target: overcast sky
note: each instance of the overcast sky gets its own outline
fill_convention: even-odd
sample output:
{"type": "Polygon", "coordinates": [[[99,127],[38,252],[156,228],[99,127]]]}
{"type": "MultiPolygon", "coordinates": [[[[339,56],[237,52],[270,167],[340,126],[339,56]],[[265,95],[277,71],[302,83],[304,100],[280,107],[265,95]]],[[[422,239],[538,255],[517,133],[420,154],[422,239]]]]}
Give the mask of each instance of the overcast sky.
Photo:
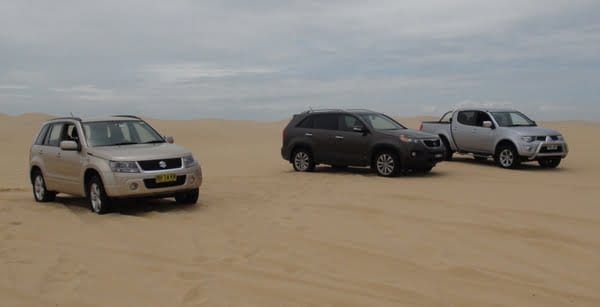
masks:
{"type": "Polygon", "coordinates": [[[499,105],[516,107],[539,119],[598,119],[600,113],[600,0],[508,0],[498,1],[468,0],[312,1],[258,0],[180,1],[104,0],[100,1],[64,0],[48,1],[0,0],[0,113],[16,114],[31,112],[91,115],[131,113],[160,118],[207,118],[281,119],[310,107],[357,107],[375,109],[396,116],[439,115],[449,108],[464,105],[499,105]]]}

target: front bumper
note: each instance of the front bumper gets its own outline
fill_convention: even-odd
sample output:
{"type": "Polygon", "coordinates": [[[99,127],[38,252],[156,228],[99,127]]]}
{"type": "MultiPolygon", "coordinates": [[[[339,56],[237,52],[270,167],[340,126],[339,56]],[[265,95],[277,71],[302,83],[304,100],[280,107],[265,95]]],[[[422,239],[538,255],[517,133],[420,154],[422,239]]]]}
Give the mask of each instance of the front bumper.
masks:
{"type": "Polygon", "coordinates": [[[555,157],[566,158],[569,151],[567,143],[563,141],[550,141],[546,142],[521,143],[518,147],[519,155],[526,158],[526,159],[531,161],[542,158],[548,158],[555,157]],[[556,149],[552,148],[555,147],[556,149]]]}
{"type": "Polygon", "coordinates": [[[112,173],[107,178],[103,178],[105,191],[109,197],[118,198],[141,197],[164,196],[173,195],[178,192],[199,188],[202,184],[203,178],[201,167],[198,165],[193,167],[156,171],[147,171],[139,173],[112,173]],[[155,181],[156,176],[165,174],[175,174],[178,179],[176,182],[165,184],[157,184],[155,181]]]}
{"type": "Polygon", "coordinates": [[[438,163],[444,160],[445,150],[443,146],[437,147],[429,147],[422,145],[418,145],[411,148],[404,154],[402,164],[404,169],[422,169],[434,167],[438,163]]]}

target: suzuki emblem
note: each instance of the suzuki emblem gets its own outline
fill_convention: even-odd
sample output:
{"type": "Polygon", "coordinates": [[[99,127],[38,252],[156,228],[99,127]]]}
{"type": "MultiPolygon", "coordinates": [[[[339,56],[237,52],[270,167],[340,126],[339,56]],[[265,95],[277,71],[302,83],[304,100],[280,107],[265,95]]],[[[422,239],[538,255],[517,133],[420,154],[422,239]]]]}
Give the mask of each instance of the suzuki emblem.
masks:
{"type": "Polygon", "coordinates": [[[163,169],[167,167],[167,163],[164,161],[160,161],[158,164],[160,168],[164,168],[163,169]]]}

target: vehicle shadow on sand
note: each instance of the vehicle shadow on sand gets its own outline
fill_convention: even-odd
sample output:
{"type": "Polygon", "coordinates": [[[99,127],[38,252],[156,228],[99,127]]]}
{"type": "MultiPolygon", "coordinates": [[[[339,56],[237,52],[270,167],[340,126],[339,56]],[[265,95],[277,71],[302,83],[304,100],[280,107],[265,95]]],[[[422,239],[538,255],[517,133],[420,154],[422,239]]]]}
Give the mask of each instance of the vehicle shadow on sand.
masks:
{"type": "MultiPolygon", "coordinates": [[[[324,174],[339,175],[358,175],[367,177],[384,178],[377,175],[375,171],[369,168],[365,167],[356,167],[336,168],[328,166],[319,166],[315,168],[314,173],[324,174]]],[[[442,177],[447,174],[440,172],[436,172],[435,167],[431,172],[427,173],[420,172],[408,171],[403,172],[394,178],[415,178],[428,177],[426,178],[442,177]]],[[[287,172],[290,173],[296,173],[293,169],[287,172]]]]}
{"type": "MultiPolygon", "coordinates": [[[[485,167],[491,167],[501,169],[492,158],[485,160],[477,160],[472,157],[468,156],[456,156],[451,160],[443,163],[459,163],[471,165],[475,165],[485,167]]],[[[509,171],[525,171],[532,172],[530,171],[549,172],[558,172],[567,171],[561,166],[555,169],[549,168],[544,168],[540,167],[536,160],[531,162],[523,162],[519,168],[512,170],[506,170],[509,171]]]]}
{"type": "MultiPolygon", "coordinates": [[[[144,198],[137,199],[131,199],[113,200],[111,204],[111,211],[107,214],[115,214],[139,216],[149,213],[190,212],[202,207],[202,203],[200,199],[197,204],[180,204],[171,198],[160,199],[144,198]]],[[[89,201],[85,198],[67,197],[69,196],[63,197],[58,196],[55,202],[60,203],[68,208],[72,211],[83,212],[82,210],[85,210],[91,213],[89,201]]]]}

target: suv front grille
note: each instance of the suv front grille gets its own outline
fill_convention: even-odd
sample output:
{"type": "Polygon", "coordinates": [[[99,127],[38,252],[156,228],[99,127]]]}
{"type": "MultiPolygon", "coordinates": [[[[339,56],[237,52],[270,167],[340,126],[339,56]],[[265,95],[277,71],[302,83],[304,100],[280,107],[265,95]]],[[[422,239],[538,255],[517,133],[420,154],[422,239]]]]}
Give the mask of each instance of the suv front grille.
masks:
{"type": "Polygon", "coordinates": [[[183,176],[177,176],[177,180],[172,182],[156,183],[156,181],[154,178],[150,179],[144,179],[144,183],[146,188],[150,189],[163,188],[168,187],[179,186],[184,184],[186,180],[186,175],[181,175],[183,176]]]}
{"type": "Polygon", "coordinates": [[[440,147],[441,143],[441,141],[439,140],[424,140],[423,143],[428,147],[440,147]]]}
{"type": "Polygon", "coordinates": [[[172,169],[176,169],[181,168],[182,164],[182,158],[173,158],[171,159],[150,160],[142,161],[138,161],[138,163],[142,169],[142,170],[147,171],[167,170],[172,169]],[[161,167],[161,163],[163,166],[165,167],[161,167]]]}

